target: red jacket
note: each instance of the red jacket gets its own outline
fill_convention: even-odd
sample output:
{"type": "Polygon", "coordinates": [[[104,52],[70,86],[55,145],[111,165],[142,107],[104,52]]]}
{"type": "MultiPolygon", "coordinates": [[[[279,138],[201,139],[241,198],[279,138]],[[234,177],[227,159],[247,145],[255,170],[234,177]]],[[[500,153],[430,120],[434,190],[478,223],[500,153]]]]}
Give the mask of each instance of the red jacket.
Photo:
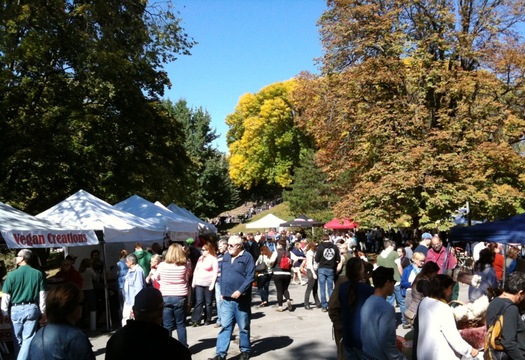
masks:
{"type": "Polygon", "coordinates": [[[496,273],[497,280],[500,281],[502,280],[503,274],[504,261],[504,257],[503,255],[499,253],[495,253],[495,259],[492,265],[493,265],[494,269],[496,273]]]}

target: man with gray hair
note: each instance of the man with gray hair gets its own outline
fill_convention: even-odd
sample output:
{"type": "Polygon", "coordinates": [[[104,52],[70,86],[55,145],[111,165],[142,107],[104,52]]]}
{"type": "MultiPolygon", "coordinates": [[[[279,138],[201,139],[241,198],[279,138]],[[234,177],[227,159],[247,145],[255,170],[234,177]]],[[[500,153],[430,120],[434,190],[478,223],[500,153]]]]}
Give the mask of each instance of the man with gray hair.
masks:
{"type": "Polygon", "coordinates": [[[221,293],[223,301],[220,307],[221,329],[218,335],[216,345],[216,356],[210,360],[225,360],[229,347],[232,334],[236,323],[239,325],[239,334],[240,360],[248,360],[250,356],[251,345],[250,338],[251,296],[252,283],[254,280],[255,267],[252,255],[243,249],[242,240],[240,236],[235,235],[228,238],[228,251],[226,252],[220,265],[221,276],[219,281],[221,293]]]}
{"type": "Polygon", "coordinates": [[[19,267],[8,274],[2,289],[3,294],[0,307],[2,312],[2,323],[7,322],[11,319],[13,332],[15,337],[14,345],[18,360],[27,360],[30,343],[36,332],[40,318],[45,322],[45,289],[44,278],[42,272],[29,266],[33,253],[27,249],[22,249],[16,254],[15,264],[19,267]]]}
{"type": "Polygon", "coordinates": [[[125,326],[128,319],[132,319],[132,309],[134,304],[135,296],[146,286],[145,282],[145,278],[144,271],[138,263],[138,257],[134,254],[130,254],[125,257],[126,264],[129,269],[126,275],[123,288],[124,298],[123,310],[122,319],[122,326],[125,326]]]}

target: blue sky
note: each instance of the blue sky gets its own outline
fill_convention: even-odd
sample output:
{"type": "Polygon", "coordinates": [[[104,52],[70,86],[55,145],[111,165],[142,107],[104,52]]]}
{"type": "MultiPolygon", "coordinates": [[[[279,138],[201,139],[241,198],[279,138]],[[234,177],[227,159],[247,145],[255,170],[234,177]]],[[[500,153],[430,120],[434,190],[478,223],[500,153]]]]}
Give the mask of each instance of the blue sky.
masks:
{"type": "Polygon", "coordinates": [[[183,56],[165,67],[172,83],[172,88],[167,90],[164,97],[176,102],[183,97],[192,108],[201,107],[209,112],[212,120],[212,126],[220,137],[215,143],[216,148],[223,152],[227,152],[225,137],[228,128],[224,121],[227,115],[234,112],[240,96],[246,93],[256,93],[264,87],[273,83],[290,79],[304,70],[317,73],[318,69],[314,60],[323,54],[316,22],[326,8],[325,0],[172,0],[175,7],[180,13],[183,29],[199,43],[191,50],[192,56],[183,56]]]}

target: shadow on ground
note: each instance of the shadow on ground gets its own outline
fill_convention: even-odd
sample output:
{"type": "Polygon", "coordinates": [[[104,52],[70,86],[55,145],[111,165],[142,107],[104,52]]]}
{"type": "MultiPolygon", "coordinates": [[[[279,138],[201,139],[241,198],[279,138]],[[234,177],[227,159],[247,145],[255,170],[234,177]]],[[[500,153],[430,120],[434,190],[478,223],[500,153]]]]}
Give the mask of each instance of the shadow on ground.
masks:
{"type": "MultiPolygon", "coordinates": [[[[283,349],[289,346],[293,343],[293,339],[287,336],[275,337],[263,338],[255,340],[252,339],[251,346],[251,350],[250,354],[252,358],[265,353],[272,351],[283,349]]],[[[216,345],[216,338],[208,338],[206,339],[201,339],[199,343],[190,347],[190,351],[193,355],[207,350],[214,349],[216,345]]],[[[236,336],[233,336],[228,353],[228,359],[235,360],[240,358],[238,346],[238,340],[236,336]]]]}
{"type": "Polygon", "coordinates": [[[198,343],[193,345],[189,347],[189,349],[192,354],[196,354],[201,352],[207,350],[215,348],[216,344],[216,337],[212,338],[210,338],[200,339],[198,343]]]}
{"type": "Polygon", "coordinates": [[[251,320],[258,319],[262,318],[266,316],[266,314],[260,311],[256,312],[253,312],[251,315],[251,320]]]}
{"type": "Polygon", "coordinates": [[[280,336],[274,337],[263,338],[252,340],[251,349],[251,357],[255,357],[261,354],[271,351],[282,349],[289,346],[293,343],[293,339],[287,336],[280,336]]]}

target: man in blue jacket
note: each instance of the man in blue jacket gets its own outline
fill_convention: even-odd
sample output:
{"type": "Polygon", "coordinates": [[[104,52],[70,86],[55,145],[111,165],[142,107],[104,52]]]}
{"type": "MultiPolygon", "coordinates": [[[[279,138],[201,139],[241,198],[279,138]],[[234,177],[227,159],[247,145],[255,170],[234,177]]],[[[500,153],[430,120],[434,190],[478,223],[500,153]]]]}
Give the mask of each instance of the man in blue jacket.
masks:
{"type": "Polygon", "coordinates": [[[248,360],[250,357],[250,351],[251,347],[250,340],[251,293],[252,283],[254,280],[254,261],[251,254],[243,250],[241,237],[237,236],[231,236],[228,240],[228,250],[224,255],[223,260],[220,264],[221,269],[220,286],[221,295],[223,299],[220,309],[221,324],[222,326],[217,338],[216,349],[216,356],[208,360],[225,360],[229,347],[235,323],[239,324],[239,345],[241,353],[240,360],[248,360]]]}

